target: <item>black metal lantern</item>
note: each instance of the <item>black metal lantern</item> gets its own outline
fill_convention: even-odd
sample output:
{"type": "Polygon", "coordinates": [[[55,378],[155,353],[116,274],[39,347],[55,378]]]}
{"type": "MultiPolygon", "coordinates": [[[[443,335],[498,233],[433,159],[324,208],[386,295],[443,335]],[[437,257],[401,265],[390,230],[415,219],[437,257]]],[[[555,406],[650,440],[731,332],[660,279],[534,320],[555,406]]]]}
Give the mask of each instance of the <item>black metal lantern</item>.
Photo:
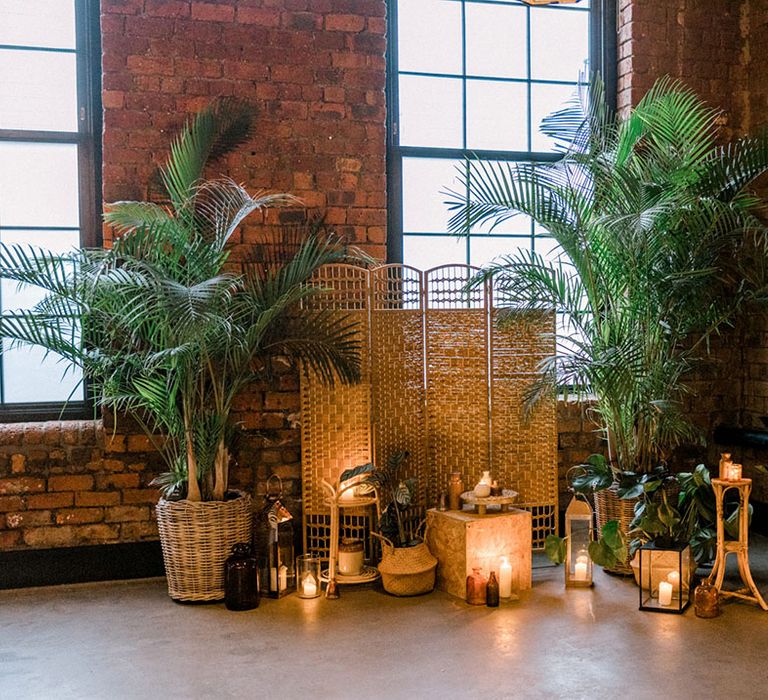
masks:
{"type": "Polygon", "coordinates": [[[269,480],[267,486],[266,505],[258,515],[254,530],[255,544],[259,559],[259,573],[263,593],[273,598],[279,598],[295,590],[295,562],[293,517],[281,502],[282,492],[282,481],[274,474],[269,480]],[[279,488],[276,493],[272,491],[273,479],[277,480],[279,488]]]}
{"type": "Polygon", "coordinates": [[[681,614],[688,606],[690,602],[692,573],[692,559],[690,546],[686,544],[662,544],[658,542],[649,542],[639,549],[640,610],[666,613],[681,614]]]}

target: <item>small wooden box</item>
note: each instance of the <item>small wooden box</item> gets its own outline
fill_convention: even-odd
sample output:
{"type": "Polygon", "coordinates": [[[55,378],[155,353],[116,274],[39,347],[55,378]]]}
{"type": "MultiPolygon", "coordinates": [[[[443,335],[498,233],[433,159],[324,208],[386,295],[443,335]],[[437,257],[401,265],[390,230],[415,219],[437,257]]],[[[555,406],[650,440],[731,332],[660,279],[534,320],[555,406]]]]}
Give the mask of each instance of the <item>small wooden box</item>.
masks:
{"type": "Polygon", "coordinates": [[[516,509],[503,513],[492,513],[481,515],[466,511],[438,511],[431,508],[427,514],[427,543],[432,554],[438,559],[436,588],[465,599],[466,591],[466,579],[474,567],[480,567],[487,578],[491,570],[495,571],[498,579],[501,557],[507,557],[512,567],[512,592],[531,589],[532,516],[530,512],[516,509]]]}

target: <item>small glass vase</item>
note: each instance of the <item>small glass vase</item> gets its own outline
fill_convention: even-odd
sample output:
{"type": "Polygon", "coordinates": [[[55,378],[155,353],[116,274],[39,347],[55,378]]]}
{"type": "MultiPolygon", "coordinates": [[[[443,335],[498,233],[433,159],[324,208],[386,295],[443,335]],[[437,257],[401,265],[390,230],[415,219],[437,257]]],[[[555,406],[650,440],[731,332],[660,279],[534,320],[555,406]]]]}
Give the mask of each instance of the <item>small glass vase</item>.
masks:
{"type": "Polygon", "coordinates": [[[315,598],[321,596],[321,559],[313,554],[304,554],[298,556],[296,560],[296,571],[297,593],[300,598],[307,599],[315,598]]]}

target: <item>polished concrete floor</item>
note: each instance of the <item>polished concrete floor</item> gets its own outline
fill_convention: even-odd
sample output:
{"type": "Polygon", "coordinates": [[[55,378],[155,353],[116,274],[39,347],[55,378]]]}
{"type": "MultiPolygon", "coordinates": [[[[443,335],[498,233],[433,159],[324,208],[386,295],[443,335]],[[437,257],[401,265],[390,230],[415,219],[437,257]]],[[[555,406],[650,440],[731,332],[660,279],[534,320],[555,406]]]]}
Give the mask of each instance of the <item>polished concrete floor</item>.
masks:
{"type": "MultiPolygon", "coordinates": [[[[496,609],[475,608],[441,593],[410,599],[395,599],[375,590],[343,590],[340,601],[287,599],[264,601],[256,611],[229,613],[222,605],[180,606],[167,599],[162,579],[0,592],[0,699],[242,698],[320,699],[349,698],[628,698],[768,698],[768,613],[747,604],[728,604],[719,619],[696,619],[692,609],[682,616],[638,612],[636,587],[626,580],[598,573],[594,590],[563,590],[562,571],[543,565],[534,571],[534,589],[525,599],[496,609]]],[[[753,546],[753,573],[764,592],[768,586],[768,544],[763,540],[759,552],[753,546]]]]}

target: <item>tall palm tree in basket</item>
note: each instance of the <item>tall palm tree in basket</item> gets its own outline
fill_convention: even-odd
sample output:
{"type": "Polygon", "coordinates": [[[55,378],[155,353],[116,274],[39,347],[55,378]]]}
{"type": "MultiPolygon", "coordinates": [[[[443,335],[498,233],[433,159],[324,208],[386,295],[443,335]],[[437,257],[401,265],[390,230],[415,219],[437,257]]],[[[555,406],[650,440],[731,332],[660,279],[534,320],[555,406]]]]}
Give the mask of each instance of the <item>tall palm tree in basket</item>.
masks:
{"type": "Polygon", "coordinates": [[[639,480],[666,461],[674,447],[700,437],[683,409],[692,370],[707,353],[710,338],[728,323],[752,290],[744,282],[744,251],[751,248],[765,254],[765,229],[757,217],[761,201],[747,189],[768,165],[768,139],[764,136],[746,138],[724,146],[718,146],[718,114],[679,82],[662,78],[623,119],[606,109],[601,81],[543,122],[541,130],[556,140],[562,155],[556,162],[507,164],[470,160],[462,182],[468,192],[450,192],[451,230],[460,234],[481,223],[496,225],[519,214],[527,215],[556,242],[556,250],[550,258],[524,249],[497,259],[476,276],[475,285],[492,278],[499,298],[508,311],[556,311],[561,320],[557,352],[543,362],[541,375],[527,394],[528,407],[566,385],[581,400],[594,401],[593,412],[609,447],[609,462],[595,459],[583,482],[603,488],[619,482],[637,493],[639,480]]]}
{"type": "Polygon", "coordinates": [[[164,491],[157,510],[171,597],[185,601],[223,598],[222,563],[233,543],[250,540],[251,518],[250,495],[228,491],[230,450],[236,429],[231,417],[236,397],[252,384],[269,381],[274,357],[287,355],[328,381],[356,382],[360,374],[360,346],[355,323],[345,316],[313,308],[311,299],[325,290],[312,280],[321,266],[349,259],[354,253],[319,226],[309,226],[286,259],[232,264],[227,243],[242,221],[254,211],[295,201],[289,195],[251,194],[230,179],[202,180],[205,165],[245,140],[251,134],[252,110],[240,101],[220,100],[198,114],[172,143],[168,160],[159,170],[162,201],[114,203],[104,217],[118,235],[112,249],[82,250],[59,256],[25,246],[0,246],[0,274],[7,279],[43,288],[46,297],[31,309],[2,312],[1,335],[17,344],[38,345],[81,368],[99,406],[135,418],[161,455],[168,471],[157,480],[164,491]]]}

